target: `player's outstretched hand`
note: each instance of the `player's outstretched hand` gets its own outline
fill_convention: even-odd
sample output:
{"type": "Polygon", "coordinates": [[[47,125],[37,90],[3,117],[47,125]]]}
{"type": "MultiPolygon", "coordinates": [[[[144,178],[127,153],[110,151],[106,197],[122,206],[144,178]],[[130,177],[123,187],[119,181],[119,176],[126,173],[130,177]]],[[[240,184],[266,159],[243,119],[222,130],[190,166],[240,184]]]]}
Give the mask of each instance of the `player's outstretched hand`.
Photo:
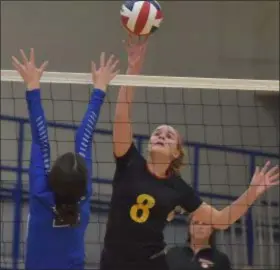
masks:
{"type": "Polygon", "coordinates": [[[279,167],[277,166],[271,167],[271,163],[268,161],[263,168],[256,167],[256,169],[251,181],[250,188],[253,188],[255,191],[257,196],[259,196],[265,192],[267,190],[273,186],[279,185],[280,184],[279,177],[279,167]]]}
{"type": "Polygon", "coordinates": [[[40,88],[40,79],[48,63],[47,61],[43,62],[40,67],[36,67],[35,60],[35,53],[33,47],[30,51],[30,55],[28,59],[27,57],[23,50],[20,50],[21,55],[22,59],[22,63],[14,56],[12,56],[12,63],[14,67],[27,85],[27,90],[32,90],[40,88]]]}
{"type": "Polygon", "coordinates": [[[128,74],[138,74],[141,72],[145,57],[147,49],[148,41],[148,37],[146,37],[142,39],[138,37],[137,39],[134,39],[132,35],[129,35],[128,40],[124,41],[125,46],[128,56],[128,74]]]}
{"type": "Polygon", "coordinates": [[[117,69],[118,64],[119,60],[116,59],[114,55],[113,56],[112,54],[106,62],[106,57],[104,52],[102,52],[100,56],[100,62],[98,70],[94,62],[92,62],[92,80],[95,87],[101,90],[106,91],[107,87],[111,80],[115,78],[115,76],[119,73],[119,69],[117,69]]]}

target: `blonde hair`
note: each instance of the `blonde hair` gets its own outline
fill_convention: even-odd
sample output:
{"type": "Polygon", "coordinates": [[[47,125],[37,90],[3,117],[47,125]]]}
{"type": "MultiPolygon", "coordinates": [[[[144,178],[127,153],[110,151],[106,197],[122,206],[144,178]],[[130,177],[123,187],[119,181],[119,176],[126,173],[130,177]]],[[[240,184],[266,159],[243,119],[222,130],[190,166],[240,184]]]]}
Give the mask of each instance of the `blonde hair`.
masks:
{"type": "Polygon", "coordinates": [[[178,131],[176,131],[178,137],[177,148],[178,152],[179,150],[179,156],[173,160],[171,162],[167,172],[169,173],[167,174],[172,174],[179,175],[180,173],[181,168],[186,164],[184,161],[184,159],[186,155],[186,153],[183,146],[183,141],[181,136],[178,131]]]}

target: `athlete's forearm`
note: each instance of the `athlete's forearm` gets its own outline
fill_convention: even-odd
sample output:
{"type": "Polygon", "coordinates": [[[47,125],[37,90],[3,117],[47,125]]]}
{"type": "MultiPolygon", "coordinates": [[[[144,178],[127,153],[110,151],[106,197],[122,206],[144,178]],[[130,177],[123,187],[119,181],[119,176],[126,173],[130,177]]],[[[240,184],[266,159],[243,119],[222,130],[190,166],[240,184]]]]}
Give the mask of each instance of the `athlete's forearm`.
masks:
{"type": "Polygon", "coordinates": [[[44,166],[47,171],[50,167],[50,148],[49,141],[48,137],[47,124],[43,108],[42,107],[41,101],[40,88],[26,91],[26,98],[28,109],[30,123],[32,136],[32,143],[38,145],[38,150],[39,148],[44,162],[44,166]]]}
{"type": "MultiPolygon", "coordinates": [[[[113,131],[114,153],[118,156],[123,156],[129,148],[132,142],[132,133],[131,114],[132,104],[134,96],[135,87],[127,86],[122,86],[119,90],[116,107],[115,111],[115,115],[113,131]]],[[[130,70],[128,70],[126,74],[130,74],[130,70]]]]}
{"type": "Polygon", "coordinates": [[[215,219],[215,223],[225,225],[225,229],[226,228],[233,224],[245,214],[253,203],[255,202],[258,197],[255,191],[255,189],[251,188],[249,188],[236,200],[230,205],[219,211],[219,216],[215,219]]]}
{"type": "Polygon", "coordinates": [[[95,88],[92,92],[89,104],[87,110],[79,127],[77,130],[75,140],[75,152],[81,155],[85,160],[87,168],[88,174],[88,186],[87,190],[88,198],[92,195],[92,143],[94,131],[97,123],[102,105],[104,101],[105,95],[105,91],[95,88]]]}
{"type": "MultiPolygon", "coordinates": [[[[115,123],[130,123],[131,121],[131,114],[132,104],[134,97],[135,87],[129,86],[121,86],[119,90],[116,106],[115,113],[115,123]]],[[[128,69],[127,74],[130,74],[128,69]]]]}
{"type": "Polygon", "coordinates": [[[218,210],[210,205],[206,203],[201,204],[201,205],[194,213],[194,218],[203,222],[207,224],[211,224],[215,229],[219,229],[223,230],[226,229],[234,223],[247,212],[249,208],[254,202],[258,197],[254,188],[250,188],[245,192],[236,200],[230,205],[221,210],[218,210]]]}
{"type": "Polygon", "coordinates": [[[91,156],[91,152],[93,135],[98,119],[102,105],[104,101],[105,95],[106,95],[104,91],[96,88],[92,92],[90,101],[83,119],[80,126],[79,127],[76,134],[75,147],[75,151],[85,158],[90,158],[91,156]]]}

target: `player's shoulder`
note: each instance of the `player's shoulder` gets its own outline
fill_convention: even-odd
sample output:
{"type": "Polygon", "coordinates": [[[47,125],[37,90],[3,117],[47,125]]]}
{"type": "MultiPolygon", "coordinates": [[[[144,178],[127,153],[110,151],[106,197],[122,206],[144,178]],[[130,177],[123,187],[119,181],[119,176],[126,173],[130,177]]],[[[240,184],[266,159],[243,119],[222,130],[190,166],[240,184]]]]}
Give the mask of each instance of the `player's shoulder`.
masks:
{"type": "Polygon", "coordinates": [[[172,177],[171,183],[172,187],[172,189],[182,198],[192,197],[192,195],[194,191],[191,185],[186,182],[180,175],[179,175],[172,177]]]}
{"type": "Polygon", "coordinates": [[[31,209],[41,209],[39,208],[47,209],[51,209],[55,204],[54,196],[53,192],[47,191],[48,192],[43,192],[35,194],[32,194],[30,198],[30,203],[31,209]]]}
{"type": "Polygon", "coordinates": [[[126,163],[124,164],[129,165],[134,162],[134,163],[137,162],[142,161],[144,158],[139,151],[134,143],[131,143],[131,144],[126,152],[121,156],[116,156],[115,154],[115,158],[118,164],[119,163],[126,163]]]}
{"type": "Polygon", "coordinates": [[[183,260],[184,260],[187,254],[184,246],[175,246],[168,249],[167,248],[166,254],[166,258],[169,265],[174,265],[174,263],[177,264],[183,260]]]}
{"type": "Polygon", "coordinates": [[[217,249],[215,249],[215,253],[216,261],[217,259],[219,263],[223,266],[224,266],[224,269],[228,269],[229,266],[230,268],[231,262],[230,264],[230,260],[227,254],[217,249]]]}
{"type": "Polygon", "coordinates": [[[132,143],[129,148],[125,154],[121,156],[116,156],[115,154],[116,168],[114,178],[114,183],[118,182],[120,178],[121,179],[127,179],[132,177],[130,176],[124,176],[128,174],[132,174],[139,173],[144,169],[145,160],[144,158],[136,147],[134,143],[132,143]]]}
{"type": "Polygon", "coordinates": [[[174,246],[170,248],[169,247],[166,251],[166,254],[170,254],[169,255],[173,254],[184,253],[184,246],[174,246]]]}
{"type": "Polygon", "coordinates": [[[128,161],[127,164],[129,166],[133,169],[142,168],[146,163],[147,162],[144,156],[142,155],[141,150],[138,149],[134,143],[131,144],[128,154],[129,157],[127,161],[128,161]]]}
{"type": "Polygon", "coordinates": [[[171,182],[173,186],[173,188],[180,191],[181,190],[189,189],[192,187],[180,176],[182,175],[175,175],[171,177],[171,182]]]}

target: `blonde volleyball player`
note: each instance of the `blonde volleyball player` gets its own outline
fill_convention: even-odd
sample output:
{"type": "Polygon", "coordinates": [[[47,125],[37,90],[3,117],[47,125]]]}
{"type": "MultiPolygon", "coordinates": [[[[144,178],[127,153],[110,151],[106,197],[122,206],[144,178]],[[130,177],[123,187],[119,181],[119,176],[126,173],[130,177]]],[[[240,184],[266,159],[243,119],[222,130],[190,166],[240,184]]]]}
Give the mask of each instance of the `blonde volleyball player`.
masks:
{"type": "MultiPolygon", "coordinates": [[[[183,144],[178,132],[173,127],[164,124],[158,127],[152,132],[149,142],[147,160],[140,154],[134,144],[133,138],[131,114],[135,88],[127,86],[122,86],[119,91],[116,107],[113,131],[113,145],[116,167],[113,182],[113,190],[105,238],[104,247],[101,258],[101,270],[158,270],[167,270],[168,268],[165,258],[165,245],[163,232],[168,215],[176,206],[180,206],[186,211],[192,214],[192,219],[208,224],[215,229],[223,230],[227,228],[245,214],[249,207],[266,191],[273,186],[279,185],[279,174],[278,167],[271,167],[268,161],[262,169],[257,167],[247,190],[235,201],[230,205],[221,210],[216,209],[210,205],[202,201],[192,188],[181,178],[180,171],[184,157],[183,144]]],[[[134,43],[129,40],[126,48],[128,56],[128,65],[127,74],[135,75],[141,72],[147,48],[147,42],[140,42],[134,43]]]]}

